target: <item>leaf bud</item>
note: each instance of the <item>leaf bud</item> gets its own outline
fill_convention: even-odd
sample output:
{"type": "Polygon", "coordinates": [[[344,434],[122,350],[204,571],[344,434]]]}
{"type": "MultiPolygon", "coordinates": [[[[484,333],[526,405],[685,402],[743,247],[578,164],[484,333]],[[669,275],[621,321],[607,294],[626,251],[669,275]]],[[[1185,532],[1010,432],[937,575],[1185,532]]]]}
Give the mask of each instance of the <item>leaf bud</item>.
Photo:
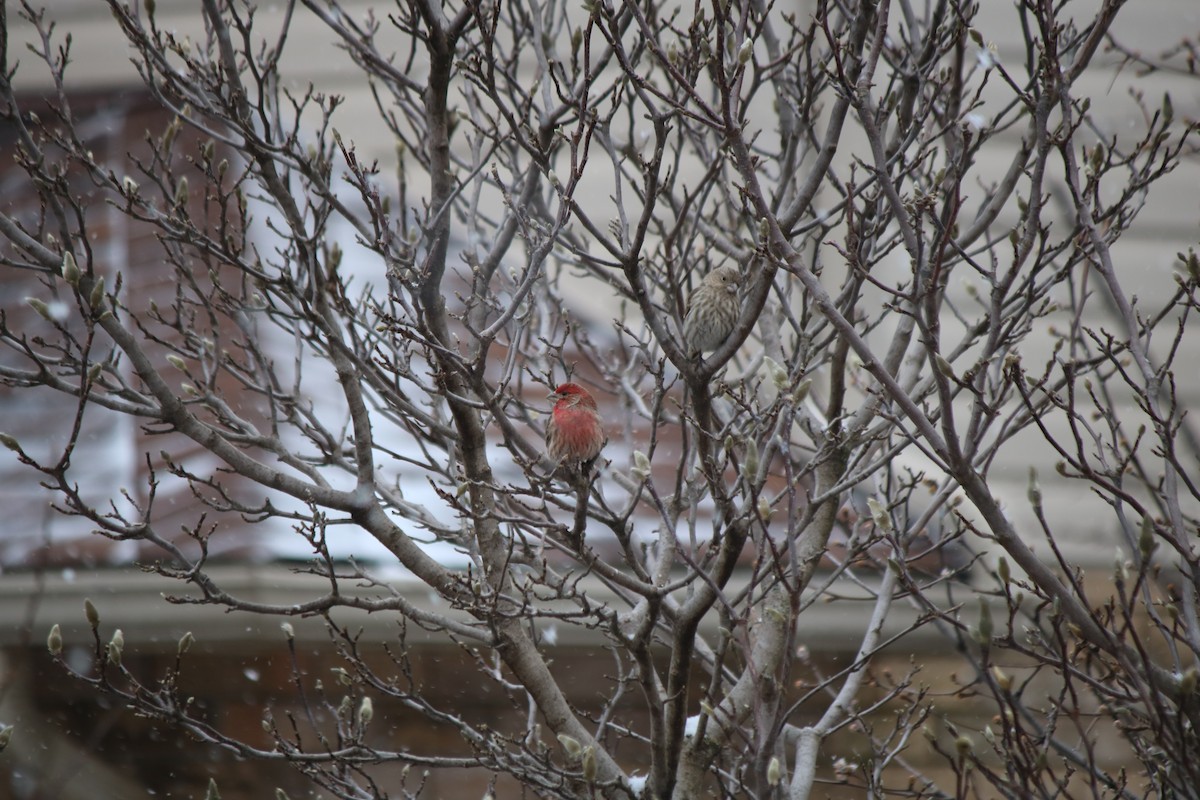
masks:
{"type": "Polygon", "coordinates": [[[597,762],[594,747],[590,746],[583,751],[582,758],[582,771],[584,779],[589,782],[594,781],[597,773],[597,762]]]}
{"type": "Polygon", "coordinates": [[[176,190],[173,199],[175,207],[181,207],[185,205],[188,199],[189,191],[189,182],[187,176],[181,176],[177,184],[176,190]]]}
{"type": "Polygon", "coordinates": [[[112,639],[107,646],[107,652],[108,660],[117,667],[121,666],[123,654],[123,635],[118,637],[122,632],[118,629],[112,639]]]}
{"type": "Polygon", "coordinates": [[[946,360],[940,353],[934,353],[934,359],[935,365],[939,373],[948,378],[954,379],[955,375],[953,369],[948,360],[946,360]]]}
{"type": "Polygon", "coordinates": [[[0,729],[0,752],[3,752],[10,744],[15,726],[9,725],[0,729]]]}
{"type": "Polygon", "coordinates": [[[757,479],[760,464],[757,443],[753,437],[747,437],[745,445],[745,453],[744,474],[752,481],[757,479]]]}
{"type": "Polygon", "coordinates": [[[574,759],[579,757],[582,752],[582,748],[578,740],[566,734],[558,734],[557,738],[563,747],[568,756],[574,759]]]}
{"type": "Polygon", "coordinates": [[[93,310],[100,309],[104,303],[105,283],[105,278],[102,276],[95,281],[89,296],[89,305],[93,310]]]}
{"type": "Polygon", "coordinates": [[[987,598],[979,597],[979,608],[980,614],[978,626],[979,633],[982,645],[990,642],[993,632],[993,623],[987,598]]]}
{"type": "Polygon", "coordinates": [[[877,528],[886,533],[892,532],[893,528],[893,523],[887,508],[876,497],[871,497],[867,499],[867,504],[873,521],[877,528]]]}
{"type": "Polygon", "coordinates": [[[767,497],[760,495],[757,502],[757,510],[760,517],[764,522],[770,519],[772,513],[772,509],[769,501],[767,497]]]}
{"type": "Polygon", "coordinates": [[[61,267],[61,274],[65,281],[72,286],[76,286],[81,276],[81,272],[71,251],[66,250],[63,255],[63,259],[61,267]]]}
{"type": "Polygon", "coordinates": [[[635,450],[632,455],[634,463],[632,474],[635,480],[642,481],[646,479],[651,473],[651,464],[647,456],[639,450],[635,450]]]}
{"type": "Polygon", "coordinates": [[[1186,257],[1182,252],[1177,255],[1184,261],[1189,275],[1194,281],[1200,282],[1200,258],[1191,247],[1186,257]]]}
{"type": "Polygon", "coordinates": [[[770,786],[778,786],[782,777],[782,770],[780,760],[777,756],[772,756],[768,764],[767,771],[767,781],[770,786]]]}
{"type": "Polygon", "coordinates": [[[765,356],[763,361],[776,389],[781,392],[787,391],[790,384],[787,371],[784,367],[769,357],[765,356]]]}
{"type": "Polygon", "coordinates": [[[1154,538],[1155,530],[1155,526],[1153,520],[1148,514],[1142,517],[1138,546],[1140,552],[1143,558],[1147,558],[1157,546],[1154,538]]]}
{"type": "Polygon", "coordinates": [[[195,641],[194,635],[188,630],[180,639],[177,646],[177,655],[182,655],[187,652],[195,641]]]}
{"type": "Polygon", "coordinates": [[[177,114],[168,125],[164,131],[162,141],[163,151],[169,151],[173,145],[175,138],[182,127],[182,120],[177,114]]]}
{"type": "Polygon", "coordinates": [[[373,703],[370,697],[364,696],[361,701],[358,713],[360,725],[365,728],[370,722],[373,717],[373,703]]]}
{"type": "Polygon", "coordinates": [[[56,623],[50,629],[47,639],[47,649],[52,656],[59,656],[63,648],[63,641],[61,633],[60,625],[56,623]]]}
{"type": "Polygon", "coordinates": [[[1027,492],[1027,497],[1035,511],[1042,509],[1042,494],[1038,480],[1038,474],[1035,467],[1030,465],[1027,492]]]}
{"type": "Polygon", "coordinates": [[[45,320],[50,322],[54,321],[49,309],[48,304],[38,298],[28,297],[24,299],[28,305],[45,320]]]}
{"type": "Polygon", "coordinates": [[[749,62],[753,54],[753,43],[750,39],[746,39],[739,48],[738,55],[738,63],[744,65],[749,62]]]}
{"type": "Polygon", "coordinates": [[[810,392],[813,381],[809,378],[804,378],[796,387],[792,395],[792,401],[794,405],[800,405],[806,399],[810,392]]]}
{"type": "Polygon", "coordinates": [[[85,617],[91,628],[96,629],[99,625],[100,621],[100,617],[97,609],[90,599],[85,598],[84,605],[85,617]]]}

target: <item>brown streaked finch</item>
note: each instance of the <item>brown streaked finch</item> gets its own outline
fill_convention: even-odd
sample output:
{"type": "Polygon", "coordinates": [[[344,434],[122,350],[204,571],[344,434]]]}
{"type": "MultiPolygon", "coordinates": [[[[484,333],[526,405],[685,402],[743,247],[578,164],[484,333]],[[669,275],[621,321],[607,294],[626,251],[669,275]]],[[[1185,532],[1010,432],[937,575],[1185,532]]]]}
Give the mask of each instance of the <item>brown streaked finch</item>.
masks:
{"type": "Polygon", "coordinates": [[[710,272],[703,278],[700,285],[690,298],[684,320],[683,331],[686,349],[689,356],[719,348],[733,331],[740,308],[738,288],[741,277],[740,271],[734,265],[725,265],[710,272]]]}
{"type": "Polygon", "coordinates": [[[572,476],[587,477],[607,440],[595,400],[587,390],[577,384],[568,382],[560,385],[547,398],[553,402],[550,418],[546,426],[546,437],[548,456],[558,465],[566,468],[572,476]]]}

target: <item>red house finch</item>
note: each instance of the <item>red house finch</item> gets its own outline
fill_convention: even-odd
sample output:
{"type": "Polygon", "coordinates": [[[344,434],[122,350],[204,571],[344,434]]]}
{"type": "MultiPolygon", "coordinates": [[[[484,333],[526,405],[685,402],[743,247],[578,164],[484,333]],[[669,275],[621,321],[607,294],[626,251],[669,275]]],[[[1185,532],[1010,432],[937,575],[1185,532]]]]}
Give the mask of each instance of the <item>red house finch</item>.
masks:
{"type": "Polygon", "coordinates": [[[737,292],[741,274],[734,265],[726,265],[709,272],[702,280],[700,285],[690,298],[684,321],[683,331],[686,348],[689,355],[715,350],[721,346],[733,331],[740,308],[737,292]]]}
{"type": "Polygon", "coordinates": [[[546,429],[547,448],[549,457],[559,465],[566,467],[572,474],[586,477],[607,441],[595,400],[587,390],[574,383],[564,383],[547,397],[554,402],[546,429]]]}

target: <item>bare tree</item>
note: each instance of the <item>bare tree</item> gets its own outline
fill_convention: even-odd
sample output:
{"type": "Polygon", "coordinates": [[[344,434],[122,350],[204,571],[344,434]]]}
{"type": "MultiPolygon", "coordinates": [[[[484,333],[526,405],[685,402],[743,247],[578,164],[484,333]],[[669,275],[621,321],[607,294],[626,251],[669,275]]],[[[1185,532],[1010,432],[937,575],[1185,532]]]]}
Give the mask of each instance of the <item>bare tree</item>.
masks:
{"type": "Polygon", "coordinates": [[[193,712],[170,682],[122,667],[123,643],[96,632],[95,666],[76,675],[150,716],[247,757],[285,758],[338,798],[413,796],[415,788],[377,785],[370,770],[380,762],[491,769],[546,797],[814,797],[822,742],[850,725],[868,735],[870,752],[829,775],[878,797],[1198,797],[1197,446],[1175,367],[1194,362],[1198,257],[1182,253],[1176,283],[1154,282],[1116,250],[1159,180],[1192,154],[1194,122],[1176,117],[1170,99],[1135,96],[1140,124],[1114,132],[1081,84],[1098,52],[1115,52],[1132,73],[1191,69],[1186,52],[1142,55],[1109,38],[1121,2],[1107,0],[1085,19],[1050,1],[1023,0],[1003,13],[1025,50],[1001,59],[970,2],[825,2],[792,11],[764,2],[400,2],[380,16],[351,13],[334,0],[286,1],[281,27],[261,27],[246,4],[204,0],[204,37],[193,41],[157,25],[154,4],[110,6],[146,87],[175,120],[125,159],[91,153],[69,101],[70,67],[48,18],[23,5],[44,39],[38,56],[59,89],[50,113],[23,110],[6,49],[0,105],[38,213],[0,216],[3,270],[37,274],[33,320],[5,297],[0,380],[17,392],[47,388],[77,399],[64,450],[43,460],[15,430],[3,440],[43,480],[63,512],[85,518],[100,536],[154,545],[157,569],[214,606],[285,617],[347,609],[388,613],[478,652],[479,672],[530,710],[518,736],[467,721],[362,661],[343,626],[349,705],[326,707],[336,731],[313,736],[269,719],[273,750],[233,740],[193,712]],[[310,543],[328,592],[276,608],[228,594],[205,569],[217,538],[282,521],[310,543]],[[318,18],[361,72],[397,145],[394,165],[362,156],[337,96],[289,89],[278,68],[300,16],[318,18]],[[133,417],[149,434],[191,443],[183,456],[147,445],[148,484],[110,502],[92,502],[72,476],[79,421],[93,408],[133,417]],[[918,626],[936,628],[965,654],[961,694],[987,698],[996,720],[973,731],[935,726],[919,672],[885,679],[869,670],[873,656],[918,626]],[[1125,537],[1110,596],[1089,596],[1081,569],[1064,554],[1038,476],[1087,485],[1125,537]],[[570,375],[600,398],[611,437],[592,482],[562,481],[544,454],[545,394],[570,375]],[[588,627],[608,641],[616,675],[606,712],[592,719],[574,708],[538,644],[546,625],[588,627]],[[102,208],[151,227],[177,290],[151,302],[89,247],[102,208]],[[874,598],[854,659],[832,674],[810,664],[796,623],[844,585],[874,598]],[[740,270],[740,311],[731,336],[712,353],[688,353],[680,333],[689,295],[707,272],[728,263],[740,270]],[[387,696],[458,730],[475,755],[384,751],[368,742],[373,697],[387,696]],[[349,526],[369,534],[456,613],[424,609],[364,568],[331,557],[327,542],[349,526]],[[161,527],[157,491],[180,480],[210,507],[182,541],[161,527]],[[1005,497],[997,460],[1036,439],[1055,458],[1031,470],[1027,497],[1005,497]],[[1120,730],[1144,769],[1135,774],[1103,764],[1092,745],[1099,730],[1120,730]],[[956,778],[943,786],[905,758],[924,731],[956,778]],[[918,608],[918,622],[894,636],[883,625],[899,604],[918,608]],[[630,695],[639,698],[640,721],[627,727],[609,712],[630,695]],[[470,564],[452,568],[430,546],[451,544],[470,564]],[[617,747],[649,766],[637,775],[617,747]]]}

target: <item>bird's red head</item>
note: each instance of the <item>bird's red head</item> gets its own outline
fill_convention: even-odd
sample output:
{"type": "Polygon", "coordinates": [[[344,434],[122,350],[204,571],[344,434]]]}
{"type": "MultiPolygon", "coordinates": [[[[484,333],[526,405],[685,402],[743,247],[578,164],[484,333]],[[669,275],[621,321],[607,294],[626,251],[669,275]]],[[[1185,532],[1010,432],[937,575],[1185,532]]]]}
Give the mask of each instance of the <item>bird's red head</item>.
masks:
{"type": "Polygon", "coordinates": [[[564,404],[572,406],[581,405],[594,409],[597,407],[594,399],[588,391],[577,384],[568,382],[558,386],[548,398],[556,402],[556,406],[564,404]]]}

